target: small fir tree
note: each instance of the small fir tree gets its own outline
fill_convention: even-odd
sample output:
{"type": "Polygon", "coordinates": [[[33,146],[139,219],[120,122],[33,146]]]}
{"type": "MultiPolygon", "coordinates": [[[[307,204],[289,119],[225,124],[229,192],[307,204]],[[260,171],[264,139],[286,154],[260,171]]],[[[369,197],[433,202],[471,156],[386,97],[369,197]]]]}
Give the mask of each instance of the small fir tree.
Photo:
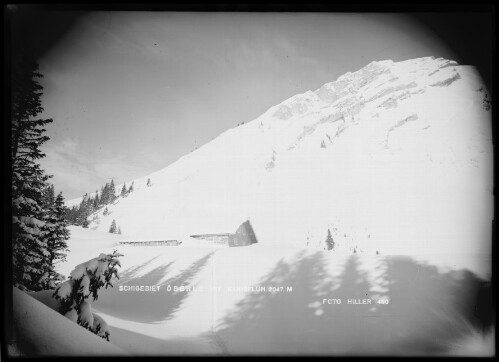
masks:
{"type": "Polygon", "coordinates": [[[113,218],[113,220],[110,227],[109,232],[110,233],[116,233],[117,231],[116,221],[113,218]]]}
{"type": "Polygon", "coordinates": [[[95,198],[93,200],[93,209],[94,211],[98,209],[100,205],[100,200],[99,193],[96,189],[95,198]]]}
{"type": "Polygon", "coordinates": [[[100,200],[102,205],[106,205],[110,203],[110,184],[108,183],[106,183],[102,190],[100,200]]]}
{"type": "Polygon", "coordinates": [[[114,250],[112,254],[102,254],[98,257],[90,260],[77,266],[71,273],[69,279],[60,284],[52,296],[60,302],[59,313],[97,335],[109,341],[110,331],[106,322],[99,316],[93,313],[91,307],[90,303],[87,299],[92,296],[94,301],[98,299],[98,290],[102,287],[114,286],[111,281],[113,277],[119,279],[117,267],[121,267],[119,257],[123,255],[114,250]]]}
{"type": "Polygon", "coordinates": [[[122,188],[121,191],[121,197],[125,197],[127,194],[127,192],[126,183],[124,183],[122,188]]]}
{"type": "Polygon", "coordinates": [[[333,239],[329,228],[328,230],[326,242],[328,252],[329,251],[334,249],[335,243],[333,239]]]}
{"type": "Polygon", "coordinates": [[[89,217],[93,211],[92,206],[93,206],[93,202],[91,198],[86,194],[85,194],[82,201],[81,201],[77,214],[76,221],[76,225],[79,225],[85,228],[89,226],[88,216],[89,217]]]}
{"type": "Polygon", "coordinates": [[[116,199],[116,191],[115,187],[114,182],[112,179],[111,182],[109,185],[109,203],[111,203],[115,201],[116,199]]]}
{"type": "Polygon", "coordinates": [[[74,205],[70,208],[65,207],[65,218],[69,224],[76,225],[76,217],[78,209],[79,208],[75,205],[74,205]]]}
{"type": "Polygon", "coordinates": [[[100,194],[99,199],[99,205],[103,205],[105,204],[104,201],[104,186],[101,186],[100,194]]]}
{"type": "Polygon", "coordinates": [[[50,218],[46,224],[48,231],[46,236],[49,254],[49,258],[51,267],[48,271],[46,285],[50,289],[55,287],[59,282],[63,280],[63,276],[55,271],[55,264],[60,261],[65,261],[66,253],[68,249],[66,241],[70,238],[70,233],[67,227],[68,224],[65,218],[64,198],[60,192],[55,199],[53,205],[49,210],[50,214],[50,218]]]}

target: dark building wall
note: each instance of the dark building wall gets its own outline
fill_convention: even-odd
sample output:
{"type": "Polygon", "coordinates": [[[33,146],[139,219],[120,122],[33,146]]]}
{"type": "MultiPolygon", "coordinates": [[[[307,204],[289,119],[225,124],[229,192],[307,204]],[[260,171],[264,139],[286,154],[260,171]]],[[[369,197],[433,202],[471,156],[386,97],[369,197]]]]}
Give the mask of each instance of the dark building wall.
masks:
{"type": "Polygon", "coordinates": [[[235,233],[229,239],[229,246],[232,247],[242,246],[246,246],[257,243],[257,239],[253,229],[249,220],[248,220],[241,224],[235,233]]]}
{"type": "Polygon", "coordinates": [[[200,235],[191,235],[190,237],[194,238],[198,240],[202,240],[218,244],[227,245],[229,241],[231,234],[204,234],[200,235]]]}

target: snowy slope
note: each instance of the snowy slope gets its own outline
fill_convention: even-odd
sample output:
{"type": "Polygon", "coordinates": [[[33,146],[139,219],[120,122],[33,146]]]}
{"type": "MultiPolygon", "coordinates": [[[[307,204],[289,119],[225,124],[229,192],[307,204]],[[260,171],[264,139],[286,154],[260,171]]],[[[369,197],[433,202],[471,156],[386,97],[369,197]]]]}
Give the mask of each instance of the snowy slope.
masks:
{"type": "Polygon", "coordinates": [[[57,271],[66,277],[68,277],[70,273],[76,265],[93,258],[97,257],[101,253],[112,253],[113,250],[118,248],[120,239],[122,239],[120,235],[112,234],[105,232],[96,231],[74,226],[69,226],[69,229],[71,237],[67,243],[70,252],[67,253],[66,258],[66,262],[59,262],[56,265],[57,271]]]}
{"type": "Polygon", "coordinates": [[[355,246],[359,251],[407,254],[430,253],[489,253],[491,224],[493,211],[492,180],[491,111],[482,107],[486,91],[474,67],[457,65],[454,61],[429,57],[399,62],[385,61],[373,62],[356,72],[346,74],[316,90],[297,95],[271,108],[255,120],[225,132],[216,139],[161,170],[134,181],[135,192],[108,207],[110,214],[104,217],[101,210],[90,228],[106,232],[114,218],[128,239],[160,238],[184,240],[195,233],[233,232],[246,219],[250,220],[260,243],[322,248],[329,227],[339,250],[352,251],[355,246]],[[146,187],[148,177],[154,185],[146,187]]]}
{"type": "Polygon", "coordinates": [[[11,350],[11,356],[33,357],[50,356],[126,356],[130,354],[79,326],[20,290],[13,288],[13,299],[14,311],[12,320],[14,335],[14,350],[11,350]]]}
{"type": "MultiPolygon", "coordinates": [[[[113,343],[134,355],[365,355],[494,355],[493,327],[489,335],[479,331],[491,321],[478,313],[490,290],[491,269],[492,167],[491,111],[482,106],[486,91],[475,69],[442,59],[423,58],[396,63],[389,61],[374,62],[359,71],[346,74],[316,90],[297,95],[273,107],[253,121],[227,131],[209,143],[162,170],[133,181],[135,192],[107,207],[110,214],[104,217],[101,209],[88,230],[72,226],[68,260],[56,266],[65,276],[78,264],[114,249],[122,253],[120,279],[113,288],[101,291],[91,308],[109,323],[113,343]],[[244,220],[250,219],[259,243],[242,248],[222,248],[188,239],[189,234],[234,232],[244,220]],[[179,239],[185,242],[176,247],[118,245],[118,240],[179,239]],[[337,246],[332,253],[323,250],[329,227],[337,246]],[[156,286],[159,291],[125,291],[119,287],[156,286]],[[124,232],[122,236],[107,233],[113,218],[124,232]],[[244,290],[244,287],[281,287],[285,290],[244,290]],[[370,299],[372,304],[347,304],[348,300],[370,299]],[[174,291],[182,285],[196,290],[174,291]],[[323,300],[341,300],[342,304],[329,304],[323,300]]],[[[40,300],[50,306],[54,302],[40,295],[40,300]]]]}
{"type": "MultiPolygon", "coordinates": [[[[277,355],[365,355],[490,355],[494,354],[493,337],[479,332],[480,322],[476,313],[481,288],[491,276],[491,257],[471,255],[464,257],[455,254],[403,256],[341,253],[278,245],[256,244],[248,247],[232,248],[203,248],[118,246],[122,268],[114,288],[99,291],[99,300],[92,303],[92,309],[111,326],[111,343],[134,355],[277,355]],[[124,291],[119,287],[159,286],[159,291],[124,291]],[[372,305],[348,305],[348,299],[371,299],[372,305]],[[341,304],[324,304],[324,299],[342,300],[341,304]],[[174,291],[174,287],[190,287],[191,291],[174,291]],[[273,292],[269,287],[284,288],[273,292]]],[[[101,248],[94,244],[93,257],[114,244],[113,235],[86,230],[77,238],[69,240],[69,246],[74,256],[72,268],[88,259],[81,256],[96,239],[100,238],[101,248]]],[[[36,298],[50,306],[55,302],[39,291],[36,298]]],[[[60,271],[69,267],[60,264],[60,271]]]]}

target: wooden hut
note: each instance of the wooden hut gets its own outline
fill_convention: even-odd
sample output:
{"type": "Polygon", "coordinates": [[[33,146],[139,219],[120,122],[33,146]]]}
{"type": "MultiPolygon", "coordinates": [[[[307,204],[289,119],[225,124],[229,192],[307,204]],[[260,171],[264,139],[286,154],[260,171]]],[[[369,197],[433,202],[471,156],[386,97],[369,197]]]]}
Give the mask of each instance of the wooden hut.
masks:
{"type": "Polygon", "coordinates": [[[253,229],[249,220],[247,220],[239,226],[235,233],[229,239],[229,246],[231,247],[246,246],[251,245],[257,243],[257,239],[253,229]]]}
{"type": "Polygon", "coordinates": [[[219,234],[200,234],[190,235],[190,237],[195,239],[198,240],[205,241],[217,244],[226,245],[230,244],[229,243],[229,238],[234,234],[226,233],[223,233],[219,234]]]}
{"type": "Polygon", "coordinates": [[[190,237],[195,239],[217,244],[229,246],[230,247],[245,246],[257,243],[256,237],[250,222],[251,221],[247,220],[239,226],[235,233],[222,233],[204,234],[200,234],[190,235],[190,237]]]}

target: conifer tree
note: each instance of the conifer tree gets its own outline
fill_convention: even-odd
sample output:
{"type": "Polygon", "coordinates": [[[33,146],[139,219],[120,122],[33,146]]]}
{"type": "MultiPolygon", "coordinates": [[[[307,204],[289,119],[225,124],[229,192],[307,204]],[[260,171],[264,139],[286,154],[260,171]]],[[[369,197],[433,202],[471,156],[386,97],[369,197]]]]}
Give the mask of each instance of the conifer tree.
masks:
{"type": "Polygon", "coordinates": [[[99,205],[101,205],[106,204],[103,202],[104,196],[104,186],[102,186],[100,192],[99,205]]]}
{"type": "Polygon", "coordinates": [[[116,221],[113,218],[113,220],[110,227],[109,232],[110,233],[116,233],[117,231],[116,221]]]}
{"type": "Polygon", "coordinates": [[[85,196],[83,196],[82,200],[78,206],[77,207],[75,219],[75,225],[81,226],[83,221],[83,219],[82,215],[84,207],[84,203],[86,202],[85,196]]]}
{"type": "Polygon", "coordinates": [[[76,215],[78,210],[76,205],[74,205],[70,208],[65,207],[65,218],[69,224],[71,224],[75,225],[76,223],[76,215]]]}
{"type": "Polygon", "coordinates": [[[87,329],[97,335],[109,341],[110,331],[109,327],[105,321],[99,316],[93,313],[90,302],[87,300],[92,296],[94,301],[98,299],[98,290],[103,287],[113,286],[112,281],[113,277],[119,279],[117,267],[121,267],[119,257],[123,255],[114,250],[112,254],[100,254],[99,257],[92,259],[75,267],[68,279],[59,285],[52,296],[60,302],[59,313],[81,326],[87,329]]]}
{"type": "Polygon", "coordinates": [[[42,76],[38,71],[38,65],[33,58],[20,53],[12,62],[11,79],[12,83],[11,94],[11,146],[12,168],[12,229],[13,283],[22,289],[39,290],[44,288],[46,273],[50,268],[48,256],[47,243],[44,238],[45,212],[43,205],[43,192],[49,177],[38,164],[38,160],[45,156],[39,148],[50,138],[44,135],[46,125],[52,122],[52,119],[35,119],[43,110],[41,103],[41,98],[43,87],[37,82],[42,76]]]}
{"type": "Polygon", "coordinates": [[[109,183],[106,183],[102,190],[101,195],[101,203],[102,205],[106,205],[110,203],[110,187],[109,183]]]}
{"type": "Polygon", "coordinates": [[[86,204],[88,215],[90,215],[93,211],[94,198],[90,195],[87,198],[87,206],[86,204]]]}
{"type": "Polygon", "coordinates": [[[121,227],[118,227],[118,232],[117,232],[120,236],[122,234],[121,227]]]}
{"type": "Polygon", "coordinates": [[[109,214],[108,208],[106,206],[103,212],[104,217],[105,216],[109,214]]]}
{"type": "Polygon", "coordinates": [[[88,218],[90,215],[92,211],[91,206],[92,208],[92,202],[89,198],[88,194],[85,194],[80,204],[77,214],[76,220],[76,224],[85,228],[89,226],[88,218]]]}
{"type": "Polygon", "coordinates": [[[335,244],[331,234],[330,229],[328,229],[327,237],[326,242],[328,252],[329,251],[334,249],[335,244]]]}
{"type": "Polygon", "coordinates": [[[93,203],[93,207],[94,211],[98,209],[100,204],[100,200],[98,191],[96,189],[96,193],[93,203]]]}
{"type": "Polygon", "coordinates": [[[49,184],[45,189],[43,195],[43,200],[44,204],[46,207],[50,207],[54,205],[55,199],[55,190],[53,185],[51,184],[49,184]]]}
{"type": "Polygon", "coordinates": [[[115,201],[116,197],[116,191],[115,187],[114,182],[112,179],[111,182],[109,185],[109,203],[111,203],[115,201]]]}
{"type": "Polygon", "coordinates": [[[127,192],[126,183],[124,183],[122,188],[121,191],[121,197],[125,197],[127,194],[127,192]]]}
{"type": "Polygon", "coordinates": [[[46,208],[47,212],[47,221],[45,225],[46,232],[45,239],[46,239],[49,253],[50,267],[47,271],[47,277],[45,283],[48,289],[54,288],[58,282],[62,281],[63,277],[55,271],[55,263],[65,260],[66,252],[68,250],[66,240],[68,240],[70,236],[70,232],[67,228],[67,222],[65,219],[65,215],[64,198],[60,192],[54,200],[53,204],[46,208]]]}

